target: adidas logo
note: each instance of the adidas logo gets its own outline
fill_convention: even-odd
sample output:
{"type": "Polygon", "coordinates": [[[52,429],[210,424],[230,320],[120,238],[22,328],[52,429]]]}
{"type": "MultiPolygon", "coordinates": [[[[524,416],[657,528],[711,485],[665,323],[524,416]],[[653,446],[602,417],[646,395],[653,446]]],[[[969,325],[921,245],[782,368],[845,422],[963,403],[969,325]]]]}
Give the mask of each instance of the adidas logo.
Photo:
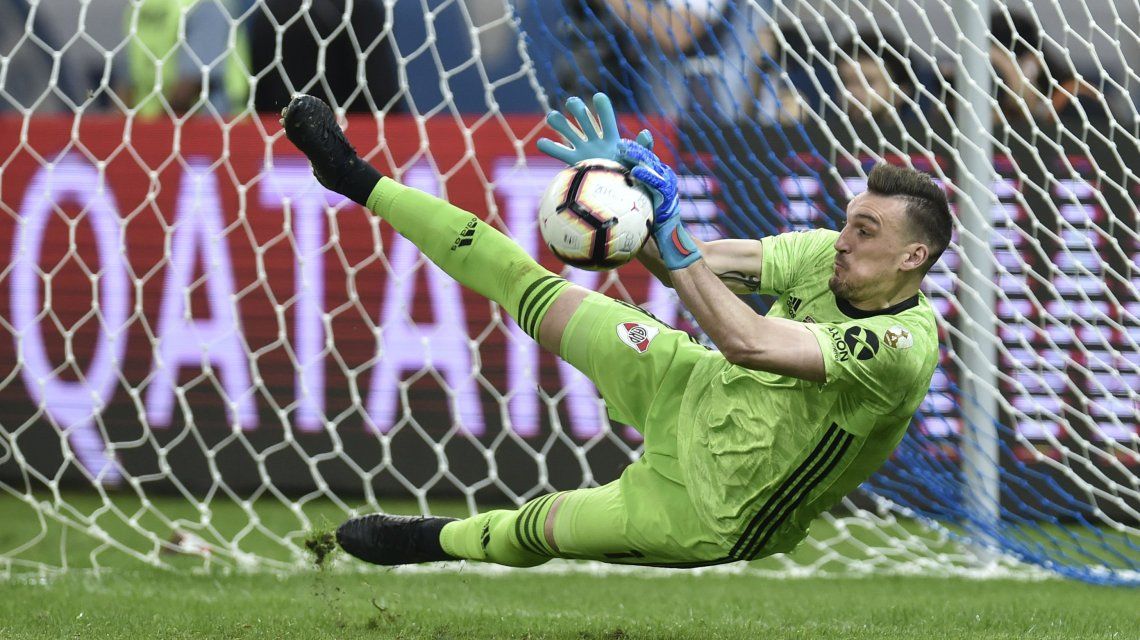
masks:
{"type": "Polygon", "coordinates": [[[790,316],[794,319],[797,314],[800,307],[802,303],[802,300],[798,298],[793,296],[789,296],[786,303],[790,316]]]}
{"type": "Polygon", "coordinates": [[[465,226],[456,239],[451,248],[452,252],[459,248],[468,246],[472,244],[475,233],[476,227],[478,223],[478,219],[472,218],[465,226]]]}

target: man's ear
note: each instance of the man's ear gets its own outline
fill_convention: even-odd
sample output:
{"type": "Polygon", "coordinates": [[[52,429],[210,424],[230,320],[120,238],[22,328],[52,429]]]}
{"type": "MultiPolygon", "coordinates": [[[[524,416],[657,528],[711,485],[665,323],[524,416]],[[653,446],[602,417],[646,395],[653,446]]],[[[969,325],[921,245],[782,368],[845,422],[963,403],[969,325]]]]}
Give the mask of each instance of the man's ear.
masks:
{"type": "Polygon", "coordinates": [[[900,265],[901,271],[910,271],[918,269],[925,265],[930,254],[929,249],[924,243],[917,242],[906,245],[906,252],[900,265]]]}

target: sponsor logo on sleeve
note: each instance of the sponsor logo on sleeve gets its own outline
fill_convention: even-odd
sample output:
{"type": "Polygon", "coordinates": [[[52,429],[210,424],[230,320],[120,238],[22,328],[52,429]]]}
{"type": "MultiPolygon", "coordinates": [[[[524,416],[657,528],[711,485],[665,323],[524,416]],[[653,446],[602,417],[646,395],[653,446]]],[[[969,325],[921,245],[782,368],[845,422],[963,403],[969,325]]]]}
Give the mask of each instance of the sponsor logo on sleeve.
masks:
{"type": "Polygon", "coordinates": [[[660,331],[657,327],[636,322],[624,322],[617,325],[617,333],[622,342],[639,353],[645,353],[653,340],[660,331]]]}
{"type": "Polygon", "coordinates": [[[846,362],[850,357],[850,351],[842,333],[834,326],[828,325],[824,327],[828,333],[831,343],[834,358],[836,362],[846,362]]]}
{"type": "Polygon", "coordinates": [[[913,337],[907,329],[897,325],[889,328],[885,333],[883,337],[883,341],[886,346],[895,349],[905,349],[910,348],[913,344],[913,337]]]}
{"type": "Polygon", "coordinates": [[[848,328],[844,334],[844,341],[850,352],[859,360],[868,360],[874,357],[879,349],[879,339],[873,332],[857,325],[848,328]]]}

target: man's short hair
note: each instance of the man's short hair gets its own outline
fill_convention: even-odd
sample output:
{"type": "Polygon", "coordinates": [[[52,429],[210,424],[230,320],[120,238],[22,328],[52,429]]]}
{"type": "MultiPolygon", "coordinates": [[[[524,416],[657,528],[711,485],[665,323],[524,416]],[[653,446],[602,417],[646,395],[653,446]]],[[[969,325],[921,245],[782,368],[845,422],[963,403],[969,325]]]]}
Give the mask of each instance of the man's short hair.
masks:
{"type": "Polygon", "coordinates": [[[905,199],[907,217],[915,237],[929,247],[930,254],[924,268],[924,274],[938,260],[950,242],[952,229],[952,221],[947,197],[928,174],[914,170],[878,162],[868,175],[867,190],[876,195],[901,197],[905,199]]]}

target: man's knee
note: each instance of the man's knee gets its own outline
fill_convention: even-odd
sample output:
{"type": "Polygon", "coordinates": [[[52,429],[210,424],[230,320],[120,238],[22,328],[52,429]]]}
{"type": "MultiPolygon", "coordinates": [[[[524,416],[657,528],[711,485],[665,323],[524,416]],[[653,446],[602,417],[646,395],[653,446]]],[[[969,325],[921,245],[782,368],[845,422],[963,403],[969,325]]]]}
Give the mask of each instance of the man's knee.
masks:
{"type": "Polygon", "coordinates": [[[544,536],[548,546],[556,553],[560,552],[559,548],[556,541],[554,531],[554,525],[556,517],[561,505],[566,497],[566,494],[560,494],[555,499],[551,506],[544,523],[544,536]]]}
{"type": "Polygon", "coordinates": [[[562,337],[571,318],[581,305],[582,301],[592,292],[584,288],[572,285],[560,292],[542,320],[539,332],[539,343],[544,349],[560,356],[562,337]]]}

